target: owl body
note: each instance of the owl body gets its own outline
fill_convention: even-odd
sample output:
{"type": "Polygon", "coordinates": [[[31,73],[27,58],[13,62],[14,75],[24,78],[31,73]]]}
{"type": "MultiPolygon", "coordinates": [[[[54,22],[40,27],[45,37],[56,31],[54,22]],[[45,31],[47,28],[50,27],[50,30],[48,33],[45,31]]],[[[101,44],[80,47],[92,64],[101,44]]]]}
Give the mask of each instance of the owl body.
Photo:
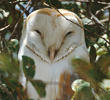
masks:
{"type": "Polygon", "coordinates": [[[60,8],[58,13],[55,9],[46,8],[43,8],[43,9],[38,10],[29,15],[26,20],[23,27],[22,35],[20,43],[20,48],[18,56],[20,63],[20,72],[21,70],[20,79],[20,83],[25,87],[23,88],[27,88],[27,93],[29,97],[35,100],[70,100],[72,95],[73,95],[73,92],[71,88],[71,84],[74,79],[77,78],[77,74],[74,71],[71,64],[71,59],[76,58],[84,59],[88,62],[89,58],[85,43],[84,37],[84,33],[83,28],[80,27],[76,24],[82,25],[80,20],[79,17],[72,12],[65,10],[61,9],[60,8]],[[30,57],[34,60],[35,64],[35,74],[33,78],[35,80],[40,80],[46,83],[46,96],[44,97],[40,97],[36,90],[30,81],[26,81],[26,77],[23,71],[22,64],[22,56],[24,55],[30,57]],[[64,14],[69,20],[66,19],[61,15],[64,14]],[[74,23],[70,22],[71,19],[74,23]]]}

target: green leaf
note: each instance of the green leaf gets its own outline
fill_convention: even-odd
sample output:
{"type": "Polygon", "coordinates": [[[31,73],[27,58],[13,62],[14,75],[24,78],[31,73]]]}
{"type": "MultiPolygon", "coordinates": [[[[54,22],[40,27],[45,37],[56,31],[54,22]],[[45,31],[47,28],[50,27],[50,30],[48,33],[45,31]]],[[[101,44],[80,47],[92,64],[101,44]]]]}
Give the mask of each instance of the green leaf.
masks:
{"type": "MultiPolygon", "coordinates": [[[[83,60],[79,59],[73,59],[72,62],[73,67],[75,72],[77,72],[77,73],[80,77],[81,78],[85,80],[91,80],[92,76],[90,75],[92,74],[88,75],[89,71],[93,69],[91,65],[83,60]]],[[[93,79],[92,78],[92,80],[93,80],[93,79]]]]}
{"type": "Polygon", "coordinates": [[[19,51],[18,50],[19,46],[18,45],[18,40],[16,39],[11,39],[11,40],[8,44],[9,49],[13,52],[19,51]]]}
{"type": "Polygon", "coordinates": [[[12,16],[9,16],[8,19],[8,23],[11,24],[12,24],[13,20],[12,16]]]}
{"type": "Polygon", "coordinates": [[[74,68],[74,69],[82,79],[84,79],[89,82],[95,81],[98,82],[102,81],[105,77],[106,79],[106,75],[102,73],[104,72],[100,71],[101,70],[91,64],[88,63],[80,59],[73,59],[72,64],[74,68]]]}
{"type": "Polygon", "coordinates": [[[25,74],[28,79],[33,78],[33,77],[35,73],[35,64],[32,58],[26,56],[22,56],[23,61],[22,59],[23,63],[23,69],[25,74]]]}
{"type": "Polygon", "coordinates": [[[110,72],[109,67],[110,69],[110,54],[107,53],[107,54],[102,55],[98,60],[96,63],[99,68],[104,74],[108,75],[109,72],[110,74],[109,70],[110,72]]]}
{"type": "Polygon", "coordinates": [[[95,81],[100,82],[105,78],[106,78],[106,75],[98,69],[94,68],[88,71],[88,76],[92,77],[95,81]]]}
{"type": "Polygon", "coordinates": [[[45,97],[46,95],[46,89],[45,91],[46,85],[43,81],[39,80],[31,80],[32,85],[34,86],[36,90],[40,97],[45,97]]]}
{"type": "Polygon", "coordinates": [[[92,94],[92,89],[90,85],[91,84],[81,79],[77,79],[79,80],[75,80],[72,85],[73,85],[74,89],[73,87],[75,93],[74,94],[73,99],[71,100],[96,100],[93,93],[92,94]]]}
{"type": "Polygon", "coordinates": [[[0,55],[0,68],[3,72],[4,70],[4,74],[6,72],[9,74],[15,76],[19,74],[18,60],[17,62],[14,58],[13,60],[12,57],[10,54],[2,53],[0,55]],[[15,74],[16,75],[14,75],[14,74],[15,74]]]}

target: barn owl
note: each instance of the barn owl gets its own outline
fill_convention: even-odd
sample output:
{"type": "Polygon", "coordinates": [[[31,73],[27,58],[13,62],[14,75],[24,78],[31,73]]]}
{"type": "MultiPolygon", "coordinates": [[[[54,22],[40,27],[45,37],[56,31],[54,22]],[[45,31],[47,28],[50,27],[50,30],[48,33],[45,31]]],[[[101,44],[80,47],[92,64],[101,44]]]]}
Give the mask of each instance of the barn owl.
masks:
{"type": "Polygon", "coordinates": [[[70,99],[73,94],[73,92],[71,88],[71,84],[73,80],[77,78],[77,74],[74,71],[71,64],[71,59],[76,58],[84,59],[88,62],[89,58],[85,42],[84,33],[84,31],[82,27],[82,23],[80,18],[74,13],[70,11],[63,9],[58,9],[58,11],[54,9],[48,8],[43,8],[33,12],[28,16],[24,22],[21,39],[20,42],[20,47],[18,55],[18,58],[20,62],[20,73],[21,71],[20,78],[20,82],[23,86],[23,87],[27,89],[27,93],[29,97],[35,100],[70,100],[70,99]],[[26,80],[26,77],[23,71],[22,64],[22,57],[23,55],[27,56],[31,58],[35,61],[35,74],[33,78],[35,80],[40,80],[46,83],[46,96],[41,98],[32,84],[31,82],[26,80]]]}

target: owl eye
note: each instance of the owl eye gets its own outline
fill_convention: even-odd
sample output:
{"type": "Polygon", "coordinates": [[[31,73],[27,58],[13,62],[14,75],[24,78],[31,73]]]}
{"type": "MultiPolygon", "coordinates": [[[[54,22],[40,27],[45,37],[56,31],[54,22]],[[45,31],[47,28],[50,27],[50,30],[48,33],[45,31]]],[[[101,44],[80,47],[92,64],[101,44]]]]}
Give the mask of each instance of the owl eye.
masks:
{"type": "Polygon", "coordinates": [[[65,37],[66,37],[73,33],[74,32],[70,31],[66,33],[65,37]]]}
{"type": "Polygon", "coordinates": [[[34,30],[40,35],[41,37],[41,32],[39,30],[34,30]]]}

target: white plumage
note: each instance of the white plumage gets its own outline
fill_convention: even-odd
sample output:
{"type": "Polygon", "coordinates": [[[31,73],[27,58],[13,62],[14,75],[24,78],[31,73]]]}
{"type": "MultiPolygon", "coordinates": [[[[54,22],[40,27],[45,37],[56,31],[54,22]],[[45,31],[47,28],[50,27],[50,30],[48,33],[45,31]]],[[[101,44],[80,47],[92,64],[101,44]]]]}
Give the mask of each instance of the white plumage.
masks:
{"type": "Polygon", "coordinates": [[[75,78],[76,77],[71,65],[71,61],[73,58],[77,58],[84,59],[88,62],[89,58],[85,43],[84,32],[83,28],[82,28],[75,24],[76,23],[82,26],[82,23],[80,19],[77,15],[72,12],[63,9],[59,9],[59,12],[54,9],[47,8],[43,8],[33,12],[27,17],[24,23],[21,40],[20,43],[20,47],[19,51],[18,56],[20,63],[20,69],[21,73],[20,77],[20,81],[24,88],[27,88],[27,92],[29,97],[34,99],[35,100],[70,100],[71,97],[73,93],[71,88],[71,84],[72,82],[75,78]],[[25,55],[32,58],[35,62],[36,67],[35,72],[34,80],[41,80],[46,83],[47,83],[46,88],[46,96],[44,97],[40,97],[35,89],[32,85],[30,81],[26,82],[26,78],[23,71],[22,66],[22,56],[25,55]],[[69,20],[65,20],[64,16],[65,16],[69,20]],[[74,22],[74,23],[68,21],[70,20],[74,22]],[[62,14],[64,15],[63,17],[62,14]]]}

